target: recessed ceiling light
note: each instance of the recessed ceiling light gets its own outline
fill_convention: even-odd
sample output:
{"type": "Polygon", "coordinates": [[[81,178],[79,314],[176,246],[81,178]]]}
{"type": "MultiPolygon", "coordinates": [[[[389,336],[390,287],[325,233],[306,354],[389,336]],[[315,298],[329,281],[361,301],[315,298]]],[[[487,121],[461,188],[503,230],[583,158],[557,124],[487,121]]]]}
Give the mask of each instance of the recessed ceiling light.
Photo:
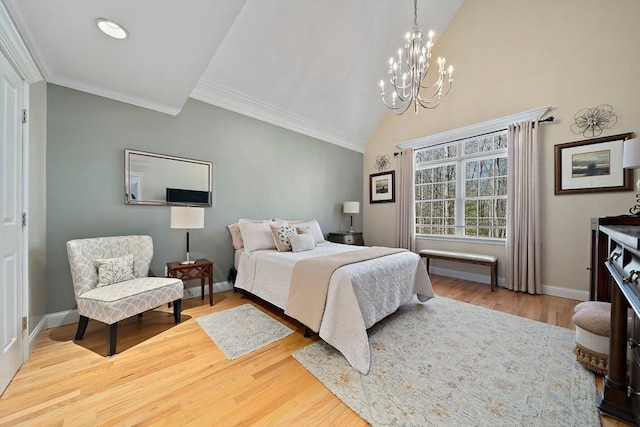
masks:
{"type": "Polygon", "coordinates": [[[101,18],[96,19],[96,24],[101,31],[107,35],[114,38],[119,39],[124,39],[128,37],[128,33],[126,29],[117,23],[107,19],[101,18]]]}

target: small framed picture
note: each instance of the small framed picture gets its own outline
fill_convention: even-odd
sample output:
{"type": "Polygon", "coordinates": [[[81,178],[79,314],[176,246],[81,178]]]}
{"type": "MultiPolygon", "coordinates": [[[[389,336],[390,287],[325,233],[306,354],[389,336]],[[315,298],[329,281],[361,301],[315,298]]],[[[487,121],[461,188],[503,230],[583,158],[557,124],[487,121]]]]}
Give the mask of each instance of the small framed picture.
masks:
{"type": "Polygon", "coordinates": [[[395,171],[370,174],[370,203],[382,203],[395,202],[395,171]]]}
{"type": "Polygon", "coordinates": [[[633,191],[633,169],[623,169],[623,141],[632,138],[632,133],[618,135],[555,145],[555,195],[623,191],[633,191]]]}

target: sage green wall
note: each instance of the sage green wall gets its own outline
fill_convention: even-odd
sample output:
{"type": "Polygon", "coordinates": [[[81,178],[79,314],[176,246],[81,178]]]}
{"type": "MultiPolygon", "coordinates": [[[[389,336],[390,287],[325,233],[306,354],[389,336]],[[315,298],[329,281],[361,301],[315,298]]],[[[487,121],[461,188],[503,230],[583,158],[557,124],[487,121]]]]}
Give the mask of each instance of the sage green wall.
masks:
{"type": "MultiPolygon", "coordinates": [[[[163,274],[165,262],[184,259],[185,232],[169,228],[169,207],[123,205],[124,148],[129,148],[214,162],[215,207],[205,210],[205,229],[191,231],[191,256],[211,258],[215,265],[215,283],[225,281],[233,261],[233,248],[226,226],[240,218],[265,218],[318,219],[324,233],[348,228],[348,217],[342,213],[342,201],[362,199],[363,154],[352,151],[189,98],[179,116],[172,116],[54,85],[49,83],[47,97],[47,314],[72,309],[75,305],[65,243],[75,238],[142,233],[154,238],[154,257],[150,268],[158,275],[163,274]]],[[[353,220],[358,229],[362,229],[361,215],[356,215],[353,220]]]]}
{"type": "Polygon", "coordinates": [[[46,107],[47,87],[45,81],[29,85],[29,144],[28,165],[29,196],[27,214],[28,212],[28,249],[29,257],[28,261],[29,325],[30,334],[42,320],[46,313],[46,284],[45,265],[46,243],[46,107]]]}

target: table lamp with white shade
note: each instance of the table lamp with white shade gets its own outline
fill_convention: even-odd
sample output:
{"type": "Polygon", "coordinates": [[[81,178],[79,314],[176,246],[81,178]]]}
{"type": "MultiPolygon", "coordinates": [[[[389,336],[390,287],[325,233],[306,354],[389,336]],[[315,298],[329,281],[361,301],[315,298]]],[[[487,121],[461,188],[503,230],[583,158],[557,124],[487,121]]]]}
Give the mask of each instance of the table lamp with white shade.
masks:
{"type": "Polygon", "coordinates": [[[360,203],[357,201],[345,201],[343,204],[343,213],[350,214],[351,219],[349,232],[354,233],[355,231],[353,225],[353,214],[355,214],[359,213],[359,209],[360,203]]]}
{"type": "Polygon", "coordinates": [[[181,264],[194,264],[196,260],[190,260],[189,247],[189,229],[200,229],[204,228],[204,208],[197,207],[175,206],[171,206],[171,222],[170,227],[173,229],[186,229],[186,260],[181,262],[181,264]]]}
{"type": "MultiPolygon", "coordinates": [[[[632,138],[624,141],[623,144],[623,169],[636,169],[640,168],[640,138],[632,138]]],[[[636,205],[629,209],[629,212],[633,215],[640,216],[640,194],[636,194],[637,199],[636,205]]],[[[640,179],[636,184],[636,189],[640,191],[640,179]]]]}

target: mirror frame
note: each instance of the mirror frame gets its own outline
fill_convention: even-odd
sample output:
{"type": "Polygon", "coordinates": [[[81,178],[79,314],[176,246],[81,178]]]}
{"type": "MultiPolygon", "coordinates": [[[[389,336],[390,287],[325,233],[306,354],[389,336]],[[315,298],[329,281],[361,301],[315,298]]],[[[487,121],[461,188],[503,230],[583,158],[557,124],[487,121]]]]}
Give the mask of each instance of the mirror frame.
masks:
{"type": "Polygon", "coordinates": [[[131,156],[136,155],[188,163],[205,166],[207,167],[208,181],[208,203],[188,203],[189,206],[213,207],[213,163],[211,162],[192,159],[143,151],[128,149],[124,149],[124,201],[126,205],[168,206],[175,205],[186,205],[181,203],[170,203],[165,201],[155,200],[135,200],[130,198],[131,190],[131,156]]]}

